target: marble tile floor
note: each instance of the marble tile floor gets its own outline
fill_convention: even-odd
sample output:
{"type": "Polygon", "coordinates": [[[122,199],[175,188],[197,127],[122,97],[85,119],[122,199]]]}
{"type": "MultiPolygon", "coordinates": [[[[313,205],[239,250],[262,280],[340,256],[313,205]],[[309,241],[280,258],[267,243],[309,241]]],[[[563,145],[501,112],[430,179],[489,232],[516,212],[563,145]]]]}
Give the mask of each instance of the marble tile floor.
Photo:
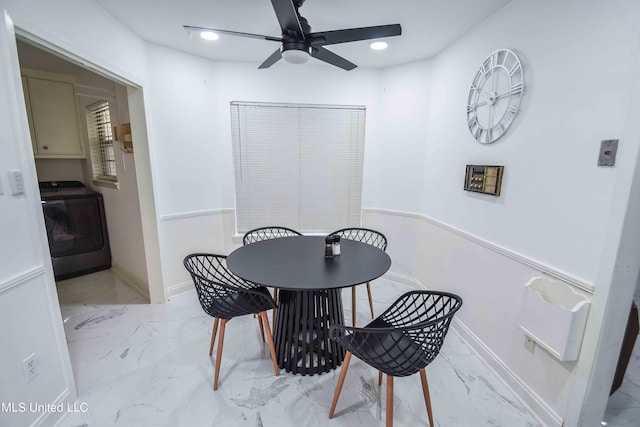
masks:
{"type": "MultiPolygon", "coordinates": [[[[70,413],[60,426],[158,426],[177,427],[220,426],[311,427],[384,426],[386,411],[386,386],[377,386],[377,372],[355,358],[351,362],[334,420],[326,418],[340,370],[322,375],[300,376],[281,371],[279,378],[274,376],[267,347],[260,341],[257,321],[250,316],[234,319],[227,325],[218,391],[212,391],[214,360],[208,353],[213,320],[200,309],[195,291],[179,295],[166,304],[151,305],[131,287],[109,270],[57,283],[58,292],[78,393],[78,403],[86,403],[87,413],[70,413]]],[[[538,422],[503,384],[454,332],[450,330],[441,354],[427,369],[436,426],[539,426],[538,422]]],[[[394,426],[428,426],[419,375],[396,379],[394,398],[394,426]]],[[[380,312],[409,288],[379,278],[372,285],[376,312],[380,312]]],[[[358,292],[358,317],[364,324],[369,318],[366,292],[363,287],[358,292]]],[[[345,319],[350,319],[350,292],[343,292],[345,319]]]]}

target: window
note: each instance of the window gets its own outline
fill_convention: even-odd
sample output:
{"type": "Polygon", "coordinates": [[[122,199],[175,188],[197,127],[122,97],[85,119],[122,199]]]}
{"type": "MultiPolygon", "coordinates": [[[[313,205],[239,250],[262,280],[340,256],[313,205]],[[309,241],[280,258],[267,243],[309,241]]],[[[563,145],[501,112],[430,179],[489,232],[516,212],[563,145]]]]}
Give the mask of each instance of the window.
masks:
{"type": "Polygon", "coordinates": [[[87,107],[87,120],[91,150],[91,158],[94,180],[99,181],[117,182],[117,177],[113,136],[110,114],[110,109],[108,101],[100,101],[87,107]]]}
{"type": "Polygon", "coordinates": [[[231,102],[232,138],[235,176],[237,233],[243,233],[253,228],[270,225],[286,226],[307,233],[333,231],[340,228],[360,225],[365,118],[365,108],[360,106],[296,105],[286,104],[231,102]]]}

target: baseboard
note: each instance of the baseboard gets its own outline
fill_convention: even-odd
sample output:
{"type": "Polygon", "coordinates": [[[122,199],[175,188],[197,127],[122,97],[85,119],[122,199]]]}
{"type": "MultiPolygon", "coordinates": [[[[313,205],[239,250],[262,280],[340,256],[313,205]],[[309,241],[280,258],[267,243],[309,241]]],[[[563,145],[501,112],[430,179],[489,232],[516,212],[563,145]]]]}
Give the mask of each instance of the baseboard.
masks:
{"type": "Polygon", "coordinates": [[[415,278],[398,273],[392,272],[387,272],[381,277],[392,282],[407,286],[414,289],[429,289],[415,278]]]}
{"type": "Polygon", "coordinates": [[[560,427],[564,424],[562,418],[554,411],[532,390],[519,378],[476,336],[471,331],[465,324],[455,317],[452,323],[452,328],[457,335],[477,354],[513,394],[517,397],[519,401],[529,409],[529,411],[541,425],[549,427],[560,427]]]}
{"type": "Polygon", "coordinates": [[[145,282],[134,275],[126,269],[120,265],[112,261],[112,271],[122,278],[125,282],[129,284],[133,287],[148,299],[150,298],[149,291],[149,285],[145,282]]]}
{"type": "Polygon", "coordinates": [[[194,290],[195,289],[193,283],[190,281],[179,283],[179,284],[168,287],[167,292],[167,298],[170,299],[177,296],[194,290]]]}
{"type": "MultiPolygon", "coordinates": [[[[454,318],[452,325],[454,331],[478,356],[489,368],[496,376],[518,399],[524,405],[525,405],[531,414],[541,425],[549,427],[562,427],[562,419],[538,396],[525,384],[476,336],[458,318],[454,318]]],[[[391,272],[387,272],[383,277],[389,281],[415,289],[430,289],[413,277],[391,272]]]]}

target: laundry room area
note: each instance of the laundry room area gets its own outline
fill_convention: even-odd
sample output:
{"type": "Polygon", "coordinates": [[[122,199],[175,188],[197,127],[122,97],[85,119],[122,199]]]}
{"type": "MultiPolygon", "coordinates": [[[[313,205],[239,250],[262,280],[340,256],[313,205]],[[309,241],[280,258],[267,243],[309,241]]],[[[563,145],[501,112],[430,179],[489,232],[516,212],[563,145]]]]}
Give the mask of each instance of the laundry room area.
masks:
{"type": "Polygon", "coordinates": [[[90,70],[30,40],[17,39],[17,45],[25,103],[47,234],[43,239],[48,239],[56,281],[85,275],[97,271],[110,269],[148,297],[148,283],[136,172],[134,141],[132,137],[129,116],[127,86],[90,70]]]}

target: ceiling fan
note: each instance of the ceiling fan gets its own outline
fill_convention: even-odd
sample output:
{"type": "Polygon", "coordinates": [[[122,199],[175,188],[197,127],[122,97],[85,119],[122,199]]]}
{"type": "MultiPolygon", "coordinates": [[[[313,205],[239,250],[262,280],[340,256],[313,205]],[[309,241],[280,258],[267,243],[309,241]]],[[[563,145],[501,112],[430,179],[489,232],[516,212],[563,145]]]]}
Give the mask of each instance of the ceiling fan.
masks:
{"type": "Polygon", "coordinates": [[[281,37],[276,37],[233,31],[185,25],[184,28],[189,31],[209,32],[280,42],[282,46],[271,54],[258,68],[262,69],[270,67],[282,58],[288,62],[298,64],[307,62],[310,56],[348,71],[358,66],[342,57],[324,48],[324,46],[342,43],[401,35],[401,26],[398,24],[357,28],[320,32],[311,32],[311,28],[307,20],[299,14],[299,8],[306,0],[270,0],[282,30],[281,37]]]}

